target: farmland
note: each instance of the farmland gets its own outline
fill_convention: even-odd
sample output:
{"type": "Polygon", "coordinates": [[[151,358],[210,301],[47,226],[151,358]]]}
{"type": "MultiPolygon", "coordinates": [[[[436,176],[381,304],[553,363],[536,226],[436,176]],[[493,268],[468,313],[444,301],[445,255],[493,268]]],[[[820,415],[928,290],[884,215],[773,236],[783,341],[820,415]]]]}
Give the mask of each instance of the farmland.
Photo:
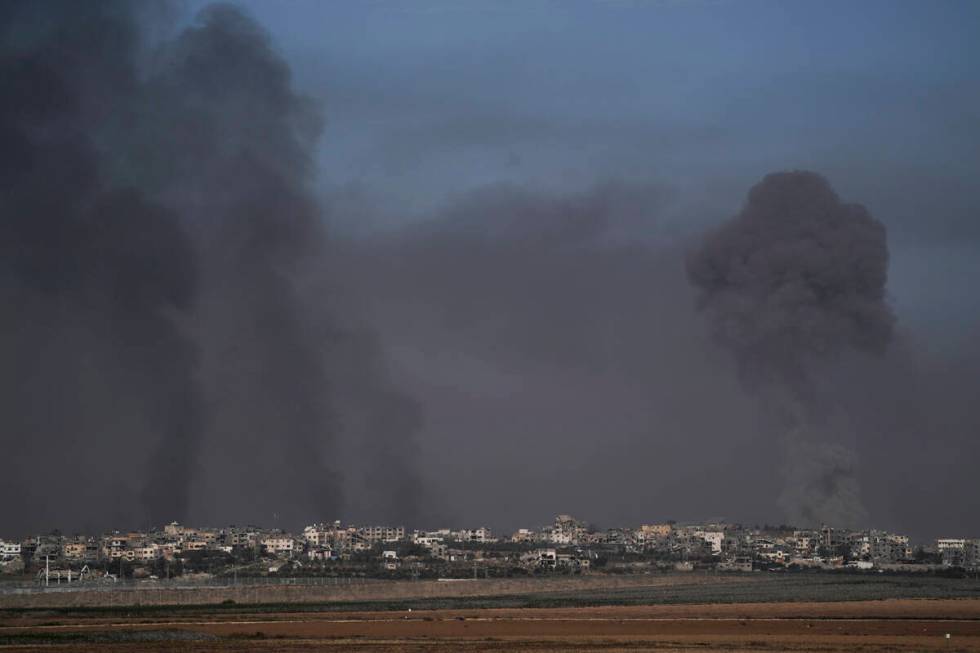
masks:
{"type": "Polygon", "coordinates": [[[645,579],[585,578],[509,587],[509,594],[494,582],[449,583],[441,596],[424,595],[437,590],[417,582],[415,594],[399,585],[400,596],[287,603],[256,602],[167,605],[85,605],[36,608],[11,607],[7,596],[0,612],[0,648],[15,650],[78,651],[236,651],[247,650],[292,651],[332,650],[371,651],[669,651],[673,650],[808,651],[980,650],[980,582],[969,579],[818,574],[726,576],[678,574],[645,579]]]}

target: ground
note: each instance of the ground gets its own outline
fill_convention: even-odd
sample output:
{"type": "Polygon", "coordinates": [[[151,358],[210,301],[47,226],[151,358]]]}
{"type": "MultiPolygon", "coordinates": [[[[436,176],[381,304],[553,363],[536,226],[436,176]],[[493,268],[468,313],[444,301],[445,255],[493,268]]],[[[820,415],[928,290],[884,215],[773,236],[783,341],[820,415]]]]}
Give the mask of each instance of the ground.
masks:
{"type": "Polygon", "coordinates": [[[933,594],[960,598],[888,598],[883,600],[834,600],[832,589],[836,582],[841,599],[881,586],[857,584],[850,580],[815,577],[749,583],[765,592],[734,592],[732,599],[703,602],[683,601],[685,587],[698,587],[692,598],[710,594],[711,580],[680,577],[672,580],[672,593],[665,594],[661,578],[644,597],[642,585],[607,592],[590,585],[595,605],[588,606],[588,595],[572,596],[565,592],[508,597],[470,596],[452,599],[447,607],[432,607],[432,600],[328,604],[175,606],[36,609],[0,609],[0,650],[89,651],[364,651],[573,651],[865,651],[980,651],[980,593],[975,582],[962,580],[892,579],[887,586],[893,594],[923,595],[923,585],[933,594]],[[805,601],[769,600],[783,585],[805,601]],[[814,585],[808,597],[807,582],[814,585]]]}

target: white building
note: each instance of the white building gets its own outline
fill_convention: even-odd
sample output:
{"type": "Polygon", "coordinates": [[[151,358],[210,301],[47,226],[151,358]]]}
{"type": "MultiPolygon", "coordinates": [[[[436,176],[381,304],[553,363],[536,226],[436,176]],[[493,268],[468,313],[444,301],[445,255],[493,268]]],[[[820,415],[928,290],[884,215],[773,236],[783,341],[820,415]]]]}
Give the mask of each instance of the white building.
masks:
{"type": "Polygon", "coordinates": [[[330,547],[318,546],[311,546],[307,552],[307,557],[311,560],[327,561],[335,558],[336,554],[330,547]]]}
{"type": "Polygon", "coordinates": [[[481,527],[476,529],[465,529],[458,531],[453,534],[454,539],[458,541],[465,542],[490,543],[495,541],[489,528],[485,527],[481,527]]]}
{"type": "Polygon", "coordinates": [[[723,531],[697,531],[696,535],[711,546],[712,555],[719,555],[722,550],[722,543],[725,539],[725,535],[723,531]]]}
{"type": "Polygon", "coordinates": [[[555,544],[567,545],[578,544],[586,532],[585,525],[572,517],[568,515],[558,515],[555,519],[554,524],[548,533],[548,541],[555,544]]]}
{"type": "Polygon", "coordinates": [[[525,566],[536,567],[555,567],[557,564],[557,553],[556,549],[550,548],[544,548],[526,553],[521,556],[521,561],[525,566]]]}
{"type": "Polygon", "coordinates": [[[511,536],[511,542],[532,542],[538,539],[538,535],[534,530],[523,528],[521,528],[511,536]]]}
{"type": "Polygon", "coordinates": [[[21,544],[18,542],[8,542],[0,539],[0,559],[8,560],[17,557],[21,556],[21,544]]]}
{"type": "Polygon", "coordinates": [[[290,555],[297,550],[296,542],[291,536],[283,535],[276,535],[266,537],[261,540],[261,545],[266,551],[275,555],[290,555]]]}
{"type": "Polygon", "coordinates": [[[942,556],[943,565],[973,568],[980,566],[980,540],[968,539],[944,538],[936,541],[937,552],[942,556]]]}
{"type": "Polygon", "coordinates": [[[963,539],[946,538],[936,540],[936,549],[941,554],[945,551],[951,549],[963,550],[965,548],[967,540],[963,539]]]}

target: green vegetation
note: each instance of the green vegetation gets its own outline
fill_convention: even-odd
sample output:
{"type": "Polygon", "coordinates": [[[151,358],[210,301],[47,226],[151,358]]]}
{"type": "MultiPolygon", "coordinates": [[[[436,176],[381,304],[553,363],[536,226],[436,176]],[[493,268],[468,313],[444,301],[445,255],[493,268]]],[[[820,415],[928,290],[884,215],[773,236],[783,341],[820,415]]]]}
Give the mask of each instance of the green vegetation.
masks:
{"type": "Polygon", "coordinates": [[[118,630],[107,630],[95,632],[29,632],[6,635],[0,634],[0,646],[32,646],[62,644],[101,643],[136,643],[159,642],[180,642],[210,640],[218,639],[214,636],[202,633],[180,630],[140,630],[136,631],[118,630]]]}
{"type": "Polygon", "coordinates": [[[397,611],[445,609],[589,607],[615,605],[832,601],[850,601],[904,598],[980,598],[980,580],[929,576],[892,576],[881,574],[841,574],[813,572],[739,576],[688,574],[678,575],[673,583],[621,588],[536,592],[506,595],[301,603],[272,603],[248,604],[229,601],[212,605],[47,608],[41,609],[0,609],[0,617],[26,616],[62,617],[69,616],[113,616],[157,618],[168,615],[179,617],[213,614],[297,612],[397,611]],[[724,582],[711,582],[716,578],[724,582]]]}

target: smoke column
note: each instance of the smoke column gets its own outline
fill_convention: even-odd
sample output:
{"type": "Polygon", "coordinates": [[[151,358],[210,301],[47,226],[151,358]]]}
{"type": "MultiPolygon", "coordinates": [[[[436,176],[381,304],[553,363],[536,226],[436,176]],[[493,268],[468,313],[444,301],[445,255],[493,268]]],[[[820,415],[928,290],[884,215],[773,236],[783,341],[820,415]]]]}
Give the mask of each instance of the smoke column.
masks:
{"type": "Polygon", "coordinates": [[[312,150],[319,136],[321,122],[318,107],[292,89],[289,69],[272,48],[266,33],[234,7],[212,6],[201,13],[194,25],[161,49],[151,67],[146,104],[139,113],[152,121],[144,131],[143,149],[154,154],[154,194],[178,209],[195,237],[203,269],[200,306],[190,325],[203,349],[201,376],[209,406],[209,427],[205,461],[210,474],[198,488],[215,519],[256,520],[287,527],[338,514],[342,501],[340,485],[329,459],[337,433],[324,357],[331,329],[329,316],[318,312],[313,298],[303,293],[301,280],[322,253],[325,237],[319,208],[311,194],[312,150]]]}
{"type": "Polygon", "coordinates": [[[687,260],[688,279],[700,290],[699,306],[716,341],[733,353],[741,381],[761,402],[782,437],[785,488],[779,502],[791,520],[812,526],[822,522],[847,526],[863,518],[853,449],[838,440],[849,433],[848,420],[829,403],[819,384],[822,365],[850,352],[883,353],[891,339],[895,317],[885,301],[888,259],[885,227],[859,205],[842,203],[825,178],[812,172],[772,173],[752,188],[742,212],[707,235],[687,260]]]}
{"type": "Polygon", "coordinates": [[[175,38],[148,43],[140,22],[168,17],[170,5],[123,2],[5,3],[0,7],[0,226],[3,230],[0,282],[5,314],[0,332],[4,462],[0,483],[5,496],[24,497],[8,520],[11,528],[79,525],[78,515],[99,514],[95,527],[156,524],[191,519],[298,527],[314,520],[339,518],[344,505],[337,453],[341,438],[361,438],[359,465],[384,472],[373,483],[382,500],[401,508],[414,506],[419,488],[412,468],[413,438],[422,420],[416,405],[387,382],[381,350],[371,335],[341,327],[330,311],[328,250],[323,217],[313,193],[313,155],[323,122],[319,106],[293,89],[290,71],[263,30],[235,7],[211,6],[175,38]],[[345,424],[340,413],[362,416],[356,427],[345,424]]]}
{"type": "Polygon", "coordinates": [[[191,243],[174,212],[148,199],[141,190],[113,178],[96,138],[111,106],[127,104],[139,90],[133,62],[138,40],[132,19],[113,5],[6,3],[0,12],[0,182],[0,287],[4,308],[2,389],[6,455],[3,473],[12,490],[4,496],[30,496],[40,488],[71,488],[71,493],[58,492],[40,511],[48,518],[55,502],[70,510],[84,510],[77,502],[105,502],[108,497],[93,495],[80,478],[109,465],[112,454],[131,449],[126,437],[149,443],[149,460],[132,457],[146,480],[140,493],[142,518],[185,517],[189,500],[186,479],[191,475],[201,436],[200,399],[194,375],[197,350],[178,327],[175,316],[192,310],[198,289],[197,260],[191,243]],[[87,455],[94,449],[106,452],[101,462],[87,455]],[[48,11],[60,19],[47,21],[48,11]]]}

